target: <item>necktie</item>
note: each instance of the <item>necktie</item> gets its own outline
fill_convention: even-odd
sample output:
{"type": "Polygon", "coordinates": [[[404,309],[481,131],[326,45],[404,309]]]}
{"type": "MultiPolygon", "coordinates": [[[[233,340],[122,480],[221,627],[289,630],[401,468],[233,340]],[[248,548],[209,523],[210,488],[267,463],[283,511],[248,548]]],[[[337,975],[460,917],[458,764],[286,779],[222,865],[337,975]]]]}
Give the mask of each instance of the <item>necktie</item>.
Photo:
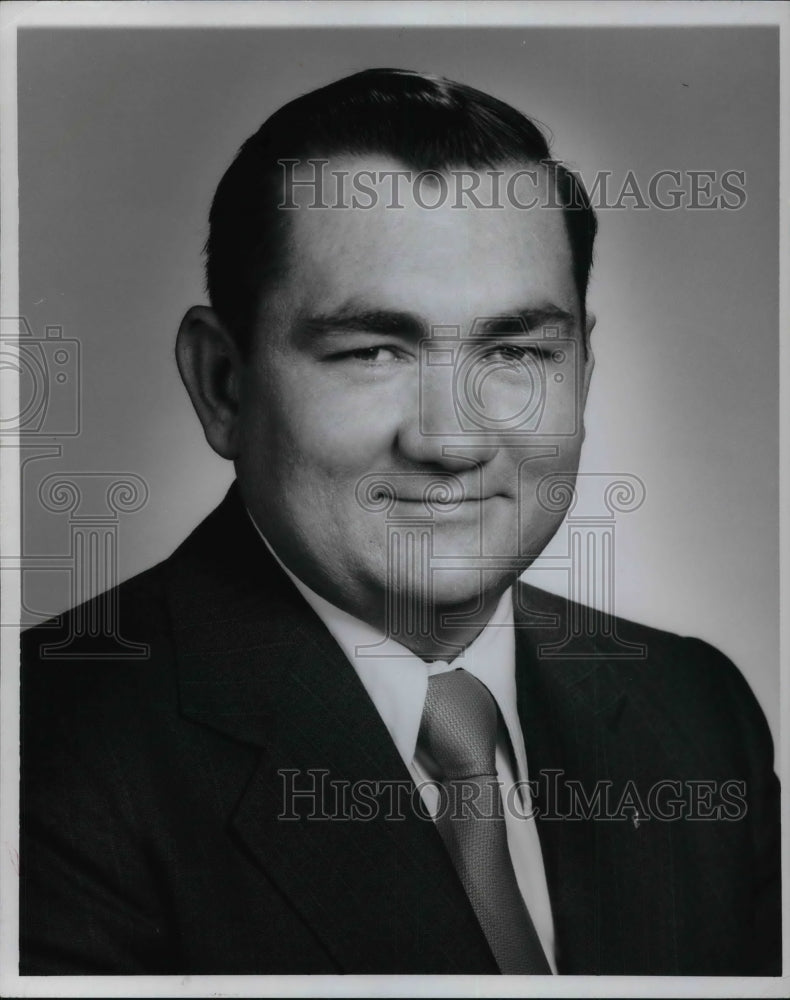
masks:
{"type": "Polygon", "coordinates": [[[552,974],[518,886],[509,851],[495,764],[497,706],[488,689],[469,672],[459,669],[430,677],[418,739],[419,748],[434,761],[439,770],[444,794],[435,820],[501,972],[508,974],[552,974]]]}

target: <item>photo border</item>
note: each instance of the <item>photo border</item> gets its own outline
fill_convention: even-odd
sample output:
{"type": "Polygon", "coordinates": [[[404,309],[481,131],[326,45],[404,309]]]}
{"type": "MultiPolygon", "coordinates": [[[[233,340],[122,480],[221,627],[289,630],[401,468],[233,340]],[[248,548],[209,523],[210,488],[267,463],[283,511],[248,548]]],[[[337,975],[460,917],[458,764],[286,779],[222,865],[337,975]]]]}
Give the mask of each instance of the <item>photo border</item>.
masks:
{"type": "MultiPolygon", "coordinates": [[[[746,4],[674,2],[652,3],[390,2],[189,2],[28,3],[5,2],[0,9],[0,43],[2,102],[0,107],[2,255],[1,316],[19,316],[16,34],[21,27],[150,27],[155,30],[173,27],[290,27],[435,26],[472,27],[495,26],[671,26],[778,25],[780,30],[780,328],[780,428],[790,428],[790,368],[788,274],[790,255],[788,76],[788,31],[790,11],[786,5],[760,2],[746,4]]],[[[19,631],[12,626],[0,629],[0,699],[2,742],[0,765],[1,840],[0,889],[0,994],[7,996],[537,996],[786,996],[790,950],[788,933],[790,797],[785,793],[782,804],[783,852],[784,978],[580,976],[534,977],[423,976],[88,976],[18,977],[18,923],[19,631]]],[[[17,448],[12,441],[0,448],[0,553],[17,551],[20,534],[20,483],[17,448]]],[[[786,432],[780,437],[781,608],[790,594],[790,561],[787,557],[790,490],[786,432]]],[[[788,783],[790,686],[785,674],[781,678],[781,728],[776,757],[778,774],[788,783]]],[[[21,589],[19,574],[2,590],[2,622],[20,621],[21,589]]],[[[2,413],[16,413],[18,387],[13,371],[0,371],[2,413]]],[[[781,614],[780,664],[790,660],[790,615],[781,614]]]]}

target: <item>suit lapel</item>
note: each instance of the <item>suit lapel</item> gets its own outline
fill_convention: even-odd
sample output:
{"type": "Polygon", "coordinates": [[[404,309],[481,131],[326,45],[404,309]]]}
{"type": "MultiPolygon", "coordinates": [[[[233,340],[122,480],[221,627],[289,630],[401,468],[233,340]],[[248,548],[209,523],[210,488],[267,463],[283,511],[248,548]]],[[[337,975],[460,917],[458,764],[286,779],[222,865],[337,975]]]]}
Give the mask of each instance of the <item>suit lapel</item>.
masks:
{"type": "MultiPolygon", "coordinates": [[[[555,641],[564,623],[564,617],[558,615],[554,625],[526,627],[516,605],[517,692],[519,715],[523,726],[530,781],[538,784],[534,804],[538,811],[537,823],[555,927],[558,972],[572,972],[575,966],[591,971],[590,952],[596,953],[597,945],[584,925],[586,915],[594,916],[598,902],[595,877],[595,840],[575,823],[572,827],[561,818],[563,807],[557,791],[564,776],[573,773],[578,743],[594,744],[597,725],[593,711],[585,711],[576,690],[589,668],[578,659],[566,664],[546,663],[537,653],[541,643],[555,641]],[[567,730],[570,714],[573,730],[567,730]]],[[[546,600],[538,591],[530,591],[529,602],[518,602],[533,609],[545,607],[546,600]]]]}
{"type": "Polygon", "coordinates": [[[517,630],[519,711],[524,729],[530,780],[538,782],[538,826],[555,922],[559,972],[568,974],[583,973],[671,972],[677,965],[678,929],[672,921],[674,888],[672,824],[640,818],[634,823],[631,811],[623,808],[618,819],[580,819],[578,803],[570,800],[569,783],[576,782],[588,801],[600,788],[604,813],[617,810],[630,783],[642,800],[651,784],[667,777],[668,749],[656,736],[661,726],[651,724],[651,708],[634,695],[633,675],[647,666],[644,661],[629,663],[607,661],[593,634],[588,637],[588,656],[564,660],[541,657],[542,644],[555,644],[564,637],[567,620],[566,603],[533,588],[523,588],[527,603],[555,616],[555,626],[526,626],[517,630]]]}
{"type": "Polygon", "coordinates": [[[260,749],[256,773],[236,776],[241,797],[230,821],[235,843],[280,888],[343,972],[496,972],[491,953],[432,821],[418,818],[412,806],[413,783],[363,685],[335,641],[266,551],[234,491],[173,556],[168,573],[182,712],[187,718],[260,749]],[[345,819],[356,798],[362,819],[345,819]],[[289,798],[294,789],[308,794],[289,798]]]}

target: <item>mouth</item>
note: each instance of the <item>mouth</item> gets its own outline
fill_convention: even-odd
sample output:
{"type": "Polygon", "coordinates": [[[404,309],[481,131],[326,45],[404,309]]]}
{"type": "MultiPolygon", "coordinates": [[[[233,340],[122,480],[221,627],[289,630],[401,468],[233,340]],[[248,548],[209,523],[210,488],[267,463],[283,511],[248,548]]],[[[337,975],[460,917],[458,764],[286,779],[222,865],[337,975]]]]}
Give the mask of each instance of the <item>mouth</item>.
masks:
{"type": "Polygon", "coordinates": [[[489,494],[482,496],[459,495],[421,498],[396,496],[391,502],[390,510],[394,512],[400,510],[403,515],[408,515],[411,511],[416,517],[434,516],[438,517],[465,516],[480,519],[492,501],[504,499],[501,494],[489,494]]]}
{"type": "Polygon", "coordinates": [[[393,499],[392,503],[403,503],[424,505],[428,505],[434,507],[455,506],[468,503],[481,503],[494,498],[499,494],[490,495],[477,497],[464,495],[435,497],[425,497],[415,498],[398,496],[393,499]]]}
{"type": "Polygon", "coordinates": [[[461,510],[472,512],[495,500],[514,500],[507,489],[502,489],[501,485],[482,481],[483,477],[474,477],[468,482],[458,475],[433,473],[396,471],[367,474],[355,486],[355,498],[361,507],[369,512],[391,513],[398,507],[404,513],[414,511],[414,515],[423,517],[433,512],[444,514],[461,510]]]}

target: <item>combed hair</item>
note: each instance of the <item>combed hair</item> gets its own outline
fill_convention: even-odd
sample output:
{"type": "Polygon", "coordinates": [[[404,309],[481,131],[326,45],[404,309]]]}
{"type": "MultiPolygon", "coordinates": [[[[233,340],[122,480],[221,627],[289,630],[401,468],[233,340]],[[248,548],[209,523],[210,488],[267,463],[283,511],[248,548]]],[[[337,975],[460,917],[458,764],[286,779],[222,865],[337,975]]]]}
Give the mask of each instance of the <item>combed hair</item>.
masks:
{"type": "Polygon", "coordinates": [[[548,140],[535,122],[507,104],[477,89],[442,78],[398,69],[371,69],[350,76],[290,101],[271,116],[243,145],[218,185],[209,216],[209,235],[205,246],[207,287],[212,307],[243,349],[247,346],[266,284],[283,271],[287,212],[277,209],[282,199],[282,170],[278,161],[326,158],[338,155],[384,154],[414,170],[446,171],[453,168],[490,169],[509,162],[546,164],[555,181],[558,203],[563,207],[571,248],[575,280],[583,314],[597,224],[593,210],[581,180],[563,164],[551,158],[548,140]]]}

